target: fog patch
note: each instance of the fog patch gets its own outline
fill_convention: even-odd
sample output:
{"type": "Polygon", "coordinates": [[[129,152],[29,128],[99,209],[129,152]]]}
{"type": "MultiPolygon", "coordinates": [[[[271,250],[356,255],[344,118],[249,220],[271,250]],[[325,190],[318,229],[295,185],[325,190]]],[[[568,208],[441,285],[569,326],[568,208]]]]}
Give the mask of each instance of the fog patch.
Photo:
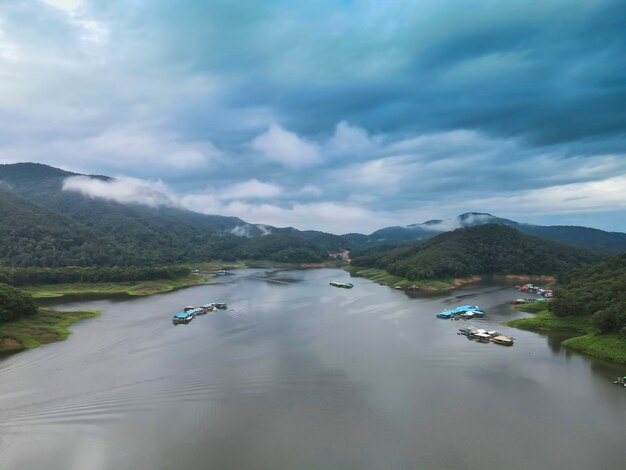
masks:
{"type": "Polygon", "coordinates": [[[64,180],[62,188],[65,191],[71,191],[78,192],[88,197],[109,200],[124,204],[137,204],[146,205],[151,207],[166,206],[175,206],[178,204],[167,194],[168,190],[165,184],[159,181],[155,182],[147,181],[135,178],[125,177],[109,180],[105,180],[84,176],[71,176],[64,180]]]}

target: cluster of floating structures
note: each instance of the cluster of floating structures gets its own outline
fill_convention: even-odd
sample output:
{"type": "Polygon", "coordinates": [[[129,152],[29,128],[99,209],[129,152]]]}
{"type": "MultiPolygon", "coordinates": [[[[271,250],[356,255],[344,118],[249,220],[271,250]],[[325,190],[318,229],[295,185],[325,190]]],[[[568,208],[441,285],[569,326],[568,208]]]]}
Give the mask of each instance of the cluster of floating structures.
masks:
{"type": "Polygon", "coordinates": [[[332,280],[329,284],[332,286],[341,288],[345,288],[348,289],[353,288],[353,284],[345,282],[333,281],[332,280]]]}
{"type": "MultiPolygon", "coordinates": [[[[490,331],[471,326],[459,329],[457,334],[466,336],[468,339],[486,343],[492,342],[492,343],[510,346],[514,345],[514,338],[509,336],[504,335],[496,331],[490,331]]],[[[436,315],[439,318],[454,320],[464,319],[479,318],[483,317],[485,313],[479,306],[463,305],[451,309],[440,312],[436,315]]]]}
{"type": "Polygon", "coordinates": [[[466,336],[468,339],[486,343],[492,342],[493,343],[502,345],[511,346],[514,344],[514,338],[509,336],[504,335],[495,331],[490,331],[472,327],[467,328],[460,328],[457,334],[466,336]]]}
{"type": "Polygon", "coordinates": [[[201,306],[189,306],[185,307],[182,311],[175,313],[172,319],[173,323],[176,324],[184,323],[185,324],[191,322],[195,316],[200,315],[206,314],[206,313],[220,309],[227,309],[227,304],[222,302],[215,302],[213,303],[205,304],[201,306]]]}
{"type": "Polygon", "coordinates": [[[553,291],[550,289],[544,289],[538,286],[536,286],[531,283],[515,287],[521,292],[538,294],[547,299],[553,298],[553,291]]]}
{"type": "Polygon", "coordinates": [[[484,311],[477,306],[466,305],[462,305],[449,310],[445,310],[436,314],[437,318],[448,319],[468,319],[476,317],[482,317],[485,315],[484,311]]]}

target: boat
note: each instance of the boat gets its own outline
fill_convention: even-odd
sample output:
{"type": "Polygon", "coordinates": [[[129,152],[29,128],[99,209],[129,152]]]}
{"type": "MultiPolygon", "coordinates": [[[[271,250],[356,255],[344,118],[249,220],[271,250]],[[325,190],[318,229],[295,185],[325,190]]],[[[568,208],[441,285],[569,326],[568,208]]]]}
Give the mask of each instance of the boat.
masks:
{"type": "Polygon", "coordinates": [[[214,302],[213,305],[216,309],[226,309],[228,308],[226,303],[222,302],[214,302]]]}
{"type": "Polygon", "coordinates": [[[330,285],[335,287],[344,288],[348,289],[353,288],[353,284],[345,282],[333,281],[332,282],[331,280],[330,285]]]}
{"type": "Polygon", "coordinates": [[[491,341],[497,344],[509,346],[512,346],[514,343],[514,338],[504,335],[497,335],[493,337],[492,336],[491,341]]]}
{"type": "Polygon", "coordinates": [[[173,323],[177,324],[182,323],[188,323],[192,320],[194,316],[191,312],[192,311],[181,311],[183,312],[179,312],[175,313],[172,319],[173,323]]]}
{"type": "Polygon", "coordinates": [[[202,308],[206,311],[204,312],[209,312],[217,310],[217,308],[214,303],[208,303],[210,304],[206,304],[202,305],[202,308]]]}
{"type": "Polygon", "coordinates": [[[184,312],[188,312],[195,316],[197,315],[206,313],[206,311],[203,307],[193,306],[185,306],[183,310],[184,312]]]}
{"type": "Polygon", "coordinates": [[[491,339],[491,336],[487,333],[478,332],[468,336],[472,339],[474,339],[480,342],[488,343],[491,339]]]}

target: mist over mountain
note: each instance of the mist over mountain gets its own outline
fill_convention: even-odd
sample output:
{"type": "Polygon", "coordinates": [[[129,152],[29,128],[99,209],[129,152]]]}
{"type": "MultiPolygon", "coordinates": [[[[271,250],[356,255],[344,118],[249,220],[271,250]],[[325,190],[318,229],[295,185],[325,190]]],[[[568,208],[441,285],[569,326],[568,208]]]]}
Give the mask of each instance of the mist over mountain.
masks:
{"type": "Polygon", "coordinates": [[[110,182],[118,181],[105,176],[82,175],[35,163],[0,165],[0,180],[3,190],[4,216],[2,222],[5,245],[15,247],[0,259],[5,264],[23,266],[37,265],[50,266],[103,264],[110,265],[150,265],[245,257],[251,256],[288,261],[291,255],[294,261],[319,261],[327,258],[328,252],[341,249],[346,242],[338,236],[316,232],[301,232],[292,228],[278,228],[262,225],[250,224],[238,218],[203,214],[184,209],[154,190],[140,194],[140,202],[122,202],[126,199],[134,201],[138,199],[129,186],[106,186],[106,190],[117,191],[117,194],[104,193],[102,187],[96,187],[100,194],[87,193],[67,182],[110,182]],[[60,250],[53,258],[39,250],[26,250],[32,245],[41,244],[41,240],[50,240],[51,246],[72,246],[80,253],[64,257],[60,250]],[[254,246],[261,237],[270,237],[264,243],[264,250],[254,246]],[[56,228],[60,224],[64,229],[62,236],[56,228]],[[63,239],[62,245],[52,243],[55,239],[63,239]],[[21,232],[16,232],[13,226],[19,226],[21,232]]]}
{"type": "Polygon", "coordinates": [[[563,243],[587,248],[608,253],[618,253],[626,250],[626,234],[619,232],[609,232],[592,228],[576,226],[545,226],[522,223],[485,213],[473,212],[468,212],[454,218],[428,221],[404,226],[387,227],[376,231],[366,236],[358,234],[348,234],[343,237],[362,246],[369,246],[385,244],[395,244],[430,238],[446,231],[486,224],[500,224],[509,226],[527,234],[563,243]]]}
{"type": "Polygon", "coordinates": [[[144,181],[96,175],[84,175],[36,163],[0,164],[0,241],[4,246],[0,253],[0,263],[11,266],[124,265],[156,265],[222,259],[228,260],[245,258],[300,262],[327,260],[329,253],[345,249],[360,251],[382,246],[392,246],[433,237],[446,231],[488,224],[506,225],[542,238],[610,253],[626,250],[626,234],[609,232],[585,227],[547,226],[525,224],[484,213],[469,212],[450,219],[429,220],[423,223],[379,229],[368,235],[355,233],[339,236],[313,230],[303,231],[290,227],[280,228],[262,224],[251,224],[239,218],[204,214],[185,209],[156,183],[147,187],[144,181]]]}

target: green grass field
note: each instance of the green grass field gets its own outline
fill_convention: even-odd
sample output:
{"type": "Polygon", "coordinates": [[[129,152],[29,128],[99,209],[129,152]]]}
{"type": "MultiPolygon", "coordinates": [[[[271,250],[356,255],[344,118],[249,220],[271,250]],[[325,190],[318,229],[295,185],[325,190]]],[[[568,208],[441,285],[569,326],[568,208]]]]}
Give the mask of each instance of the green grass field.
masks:
{"type": "Polygon", "coordinates": [[[22,289],[27,292],[35,298],[55,298],[68,295],[87,294],[103,294],[107,295],[122,294],[137,296],[150,295],[167,292],[177,289],[198,285],[209,285],[218,283],[205,280],[213,276],[205,274],[201,275],[192,275],[172,280],[168,279],[130,282],[74,283],[38,285],[26,286],[22,289]]]}
{"type": "Polygon", "coordinates": [[[58,312],[50,309],[40,308],[38,313],[33,316],[24,317],[16,321],[0,324],[0,352],[13,351],[18,351],[24,349],[31,349],[37,347],[42,344],[65,340],[71,332],[67,328],[76,321],[83,319],[96,317],[100,313],[92,311],[58,312]]]}

